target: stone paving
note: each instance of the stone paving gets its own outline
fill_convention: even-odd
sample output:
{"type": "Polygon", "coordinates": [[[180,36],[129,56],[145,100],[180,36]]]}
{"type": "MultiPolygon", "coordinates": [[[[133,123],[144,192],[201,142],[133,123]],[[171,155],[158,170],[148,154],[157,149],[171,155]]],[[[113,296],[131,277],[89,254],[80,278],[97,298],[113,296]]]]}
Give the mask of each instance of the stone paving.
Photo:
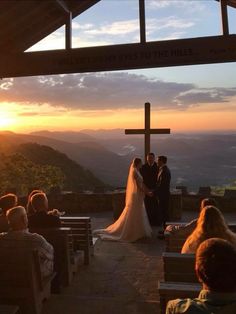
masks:
{"type": "MultiPolygon", "coordinates": [[[[98,240],[95,246],[94,255],[89,266],[82,265],[79,270],[71,285],[63,290],[60,295],[53,295],[50,299],[45,302],[42,314],[93,314],[102,314],[106,313],[119,314],[159,314],[158,280],[162,279],[163,275],[161,255],[164,249],[164,241],[157,239],[158,228],[154,228],[152,238],[140,240],[135,243],[122,243],[110,241],[104,241],[98,240]]],[[[93,229],[102,228],[113,222],[111,214],[106,212],[95,215],[91,214],[93,229]]],[[[188,221],[198,214],[189,212],[184,215],[183,221],[188,221]]],[[[226,220],[231,220],[232,217],[228,216],[226,220]]]]}

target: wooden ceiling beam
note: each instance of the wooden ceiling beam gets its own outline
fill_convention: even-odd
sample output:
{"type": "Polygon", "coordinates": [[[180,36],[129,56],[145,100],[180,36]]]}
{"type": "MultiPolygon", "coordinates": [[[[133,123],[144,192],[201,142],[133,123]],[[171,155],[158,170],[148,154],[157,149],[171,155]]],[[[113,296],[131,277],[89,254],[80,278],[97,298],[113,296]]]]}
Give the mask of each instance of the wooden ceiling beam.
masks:
{"type": "MultiPolygon", "coordinates": [[[[224,0],[228,6],[230,6],[234,8],[236,8],[236,0],[224,0]]],[[[214,0],[219,2],[222,0],[214,0]]]]}
{"type": "Polygon", "coordinates": [[[61,50],[34,52],[0,55],[0,78],[13,77],[60,74],[105,71],[122,70],[148,68],[176,66],[230,62],[236,62],[236,35],[222,36],[204,37],[189,39],[183,39],[153,42],[119,45],[70,49],[71,50],[61,50]]]}

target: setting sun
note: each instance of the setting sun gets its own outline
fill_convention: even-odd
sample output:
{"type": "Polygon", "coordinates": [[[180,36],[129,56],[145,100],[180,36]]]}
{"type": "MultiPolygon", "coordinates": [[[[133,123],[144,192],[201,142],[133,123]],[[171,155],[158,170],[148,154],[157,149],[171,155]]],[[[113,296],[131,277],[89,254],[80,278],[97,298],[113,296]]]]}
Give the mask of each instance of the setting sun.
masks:
{"type": "Polygon", "coordinates": [[[6,129],[10,129],[14,128],[14,126],[16,122],[14,117],[9,114],[10,113],[0,111],[0,130],[6,129]]]}

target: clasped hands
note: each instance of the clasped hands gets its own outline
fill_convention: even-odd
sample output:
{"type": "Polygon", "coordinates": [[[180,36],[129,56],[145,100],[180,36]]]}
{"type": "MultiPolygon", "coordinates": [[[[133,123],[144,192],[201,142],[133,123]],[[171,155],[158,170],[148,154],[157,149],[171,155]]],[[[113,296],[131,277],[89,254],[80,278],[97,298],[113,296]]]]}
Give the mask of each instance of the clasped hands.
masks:
{"type": "Polygon", "coordinates": [[[146,195],[150,197],[153,197],[154,195],[154,191],[148,190],[150,191],[147,191],[146,195]]]}

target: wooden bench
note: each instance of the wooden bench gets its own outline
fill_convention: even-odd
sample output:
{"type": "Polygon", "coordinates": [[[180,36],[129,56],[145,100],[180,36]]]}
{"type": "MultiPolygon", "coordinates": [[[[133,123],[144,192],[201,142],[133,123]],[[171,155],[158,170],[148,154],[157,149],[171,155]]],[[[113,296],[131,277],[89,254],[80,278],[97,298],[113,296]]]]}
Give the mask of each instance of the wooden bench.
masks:
{"type": "Polygon", "coordinates": [[[68,286],[72,282],[73,274],[75,270],[75,265],[74,253],[72,249],[73,245],[73,241],[71,233],[71,228],[66,228],[63,227],[59,228],[34,228],[29,230],[32,232],[37,233],[41,235],[53,246],[54,250],[54,268],[56,275],[53,284],[54,292],[60,292],[61,286],[68,286]]]}
{"type": "Polygon", "coordinates": [[[92,253],[93,255],[93,248],[94,244],[92,235],[91,226],[91,218],[89,217],[71,217],[63,216],[61,217],[60,217],[62,224],[62,226],[71,228],[71,234],[73,235],[74,245],[74,249],[75,251],[80,250],[84,252],[84,264],[87,265],[90,263],[90,257],[92,253]]]}
{"type": "MultiPolygon", "coordinates": [[[[181,250],[188,236],[187,234],[183,236],[181,233],[177,231],[173,233],[166,231],[164,232],[166,248],[166,252],[181,252],[181,250]]],[[[234,222],[232,222],[228,224],[229,228],[234,232],[236,232],[236,223],[234,222]]],[[[184,225],[187,223],[179,222],[167,222],[167,225],[177,225],[182,226],[180,225],[184,225]]]]}
{"type": "Polygon", "coordinates": [[[49,298],[51,287],[51,282],[55,275],[53,274],[44,279],[41,275],[40,264],[38,252],[33,250],[5,248],[1,248],[0,253],[0,304],[18,305],[20,308],[20,312],[26,314],[40,314],[43,300],[49,298]]]}
{"type": "Polygon", "coordinates": [[[168,252],[181,252],[182,247],[186,240],[186,236],[185,238],[181,237],[176,234],[176,235],[171,233],[167,231],[164,232],[165,242],[165,251],[168,252]]]}
{"type": "Polygon", "coordinates": [[[166,304],[170,300],[178,298],[190,298],[197,297],[201,288],[201,286],[198,281],[195,271],[195,254],[184,254],[173,252],[164,252],[163,255],[164,277],[164,282],[159,282],[159,289],[160,299],[161,313],[165,313],[166,304]]]}
{"type": "Polygon", "coordinates": [[[164,280],[168,282],[168,281],[173,282],[185,282],[198,283],[198,280],[195,271],[195,254],[184,254],[173,252],[164,252],[162,256],[163,257],[164,275],[164,280]]]}
{"type": "Polygon", "coordinates": [[[199,294],[200,291],[202,287],[201,284],[197,283],[186,283],[166,282],[159,282],[158,289],[160,297],[160,304],[161,314],[165,314],[166,306],[168,302],[168,301],[179,298],[196,298],[199,294]]]}

